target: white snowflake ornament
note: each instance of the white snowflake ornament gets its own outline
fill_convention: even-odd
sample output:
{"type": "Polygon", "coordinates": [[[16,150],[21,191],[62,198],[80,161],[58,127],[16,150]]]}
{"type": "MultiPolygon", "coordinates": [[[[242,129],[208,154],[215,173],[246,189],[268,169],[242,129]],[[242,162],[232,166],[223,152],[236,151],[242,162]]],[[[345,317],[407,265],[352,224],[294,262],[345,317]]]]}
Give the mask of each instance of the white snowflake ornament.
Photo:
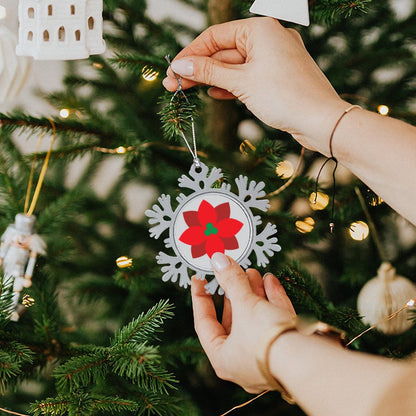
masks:
{"type": "Polygon", "coordinates": [[[306,26],[309,26],[310,22],[308,0],[256,0],[250,8],[250,12],[257,14],[273,17],[282,20],[299,24],[306,26]]]}
{"type": "Polygon", "coordinates": [[[65,60],[84,59],[91,55],[104,53],[105,49],[105,43],[102,37],[103,23],[102,13],[103,9],[103,0],[19,0],[19,42],[16,48],[17,56],[31,56],[38,60],[65,60]]]}
{"type": "MultiPolygon", "coordinates": [[[[253,215],[251,209],[256,208],[265,212],[269,207],[269,200],[262,199],[265,195],[264,182],[256,183],[241,175],[235,181],[238,188],[238,194],[231,193],[231,184],[223,183],[220,188],[212,188],[224,176],[219,168],[210,169],[200,161],[192,165],[188,176],[184,175],[179,179],[179,187],[193,191],[188,196],[181,194],[176,198],[179,205],[173,210],[170,195],[161,195],[158,200],[159,204],[154,206],[145,213],[149,220],[151,237],[158,239],[164,232],[168,231],[168,236],[164,241],[165,247],[174,251],[172,256],[161,251],[157,257],[158,264],[162,265],[163,281],[178,282],[180,287],[187,288],[190,284],[189,268],[201,280],[214,273],[210,261],[211,256],[216,252],[221,252],[231,257],[245,269],[252,264],[249,257],[254,250],[258,266],[263,267],[269,263],[269,257],[282,249],[277,243],[276,226],[268,222],[262,232],[258,233],[256,228],[262,224],[260,216],[253,215]]],[[[213,294],[217,291],[224,294],[214,277],[206,286],[207,292],[213,294]]]]}

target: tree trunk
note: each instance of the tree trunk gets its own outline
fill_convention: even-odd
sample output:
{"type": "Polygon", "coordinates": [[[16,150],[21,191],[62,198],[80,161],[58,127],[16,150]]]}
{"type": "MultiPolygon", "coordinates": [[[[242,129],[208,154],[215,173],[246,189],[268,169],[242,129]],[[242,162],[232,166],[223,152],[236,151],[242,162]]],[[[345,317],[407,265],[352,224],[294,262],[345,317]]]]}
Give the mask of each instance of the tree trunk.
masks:
{"type": "MultiPolygon", "coordinates": [[[[208,137],[218,146],[226,150],[230,150],[235,149],[238,145],[236,138],[236,134],[239,120],[237,107],[234,101],[224,101],[209,99],[206,110],[207,122],[207,127],[206,129],[208,137]]],[[[208,20],[210,25],[222,23],[233,20],[235,16],[232,4],[232,0],[208,0],[208,20]]]]}

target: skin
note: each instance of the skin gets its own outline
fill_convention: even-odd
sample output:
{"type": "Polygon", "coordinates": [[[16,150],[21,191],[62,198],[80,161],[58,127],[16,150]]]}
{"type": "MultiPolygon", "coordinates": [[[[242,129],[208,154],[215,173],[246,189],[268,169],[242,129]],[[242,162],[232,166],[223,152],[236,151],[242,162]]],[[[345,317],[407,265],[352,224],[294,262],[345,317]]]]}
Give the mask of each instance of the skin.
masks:
{"type": "MultiPolygon", "coordinates": [[[[416,196],[414,181],[416,174],[416,128],[400,121],[360,109],[354,109],[345,116],[334,131],[334,127],[346,109],[352,105],[340,98],[325,76],[307,52],[297,31],[285,28],[272,18],[252,18],[210,27],[178,54],[171,68],[183,78],[184,90],[199,84],[211,85],[209,93],[215,99],[237,99],[244,103],[250,111],[267,125],[289,132],[301,145],[329,156],[329,139],[333,131],[333,150],[338,161],[349,169],[401,215],[416,225],[416,196]]],[[[270,371],[287,389],[308,415],[315,416],[370,416],[413,415],[416,404],[416,390],[413,381],[416,366],[349,351],[318,336],[305,337],[295,330],[282,334],[273,345],[270,352],[270,371]]],[[[249,392],[256,393],[270,388],[259,372],[255,359],[257,340],[279,321],[292,318],[295,312],[281,285],[273,275],[267,274],[263,280],[257,270],[244,271],[230,258],[225,268],[220,269],[213,264],[217,280],[226,293],[222,322],[218,321],[212,299],[205,291],[206,282],[192,279],[192,296],[196,332],[218,377],[237,383],[249,392]]],[[[170,68],[163,83],[168,91],[176,91],[177,83],[170,68]]]]}
{"type": "MultiPolygon", "coordinates": [[[[245,104],[250,111],[266,124],[288,132],[301,144],[308,148],[329,156],[329,139],[339,118],[351,104],[342,100],[306,50],[297,31],[285,28],[276,20],[267,17],[241,20],[210,27],[180,52],[174,60],[172,68],[183,77],[183,89],[200,84],[211,85],[210,95],[215,98],[224,99],[236,98],[245,104]]],[[[365,110],[355,109],[344,117],[336,129],[333,140],[334,155],[340,163],[349,169],[400,214],[416,225],[416,192],[412,192],[416,175],[416,128],[400,121],[365,110]]],[[[175,91],[178,85],[170,69],[163,84],[170,91],[175,91]]]]}

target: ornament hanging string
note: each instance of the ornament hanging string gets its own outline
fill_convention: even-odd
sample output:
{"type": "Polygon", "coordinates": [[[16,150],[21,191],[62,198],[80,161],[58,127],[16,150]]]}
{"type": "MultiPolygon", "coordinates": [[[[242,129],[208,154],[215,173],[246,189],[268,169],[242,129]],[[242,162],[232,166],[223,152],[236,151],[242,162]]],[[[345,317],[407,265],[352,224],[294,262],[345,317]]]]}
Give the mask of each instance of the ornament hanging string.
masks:
{"type": "MultiPolygon", "coordinates": [[[[184,133],[181,129],[180,133],[187,147],[193,158],[194,163],[196,167],[200,167],[200,162],[198,157],[198,153],[197,149],[196,140],[195,124],[192,115],[190,117],[191,122],[192,140],[193,140],[192,147],[191,146],[184,133]]],[[[172,63],[169,55],[165,55],[165,60],[167,61],[178,84],[177,89],[171,99],[170,103],[172,106],[173,100],[178,96],[176,95],[181,94],[187,103],[190,104],[189,100],[182,88],[182,77],[178,76],[172,69],[171,64],[172,63]]]]}
{"type": "MultiPolygon", "coordinates": [[[[49,120],[52,127],[53,133],[52,139],[41,170],[37,185],[35,189],[33,197],[30,205],[26,212],[26,205],[25,207],[25,215],[30,216],[32,215],[35,209],[44,180],[48,166],[51,154],[56,136],[56,128],[55,123],[50,118],[49,120]]],[[[28,201],[28,194],[30,194],[30,189],[32,185],[33,177],[32,173],[33,171],[34,165],[32,164],[31,178],[29,179],[28,192],[26,197],[28,201]]]]}
{"type": "Polygon", "coordinates": [[[44,132],[42,132],[38,140],[35,155],[33,159],[29,179],[26,195],[24,209],[24,213],[27,213],[29,207],[30,199],[31,192],[32,188],[34,173],[37,160],[37,154],[39,153],[41,144],[44,136],[44,132]]]}

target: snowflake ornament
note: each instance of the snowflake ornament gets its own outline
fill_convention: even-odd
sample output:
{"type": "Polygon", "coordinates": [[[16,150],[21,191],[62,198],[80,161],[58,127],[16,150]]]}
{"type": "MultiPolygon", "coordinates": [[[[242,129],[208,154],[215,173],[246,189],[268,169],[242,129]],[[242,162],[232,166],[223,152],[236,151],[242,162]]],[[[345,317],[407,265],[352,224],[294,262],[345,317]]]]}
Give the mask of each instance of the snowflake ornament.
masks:
{"type": "MultiPolygon", "coordinates": [[[[266,212],[270,205],[268,200],[264,199],[264,182],[256,183],[241,175],[235,180],[239,194],[232,193],[230,184],[223,183],[219,189],[212,186],[224,177],[219,168],[210,169],[198,160],[190,169],[189,176],[183,175],[179,180],[179,187],[193,191],[188,196],[181,194],[176,198],[178,205],[176,209],[172,208],[170,195],[161,195],[158,199],[158,203],[145,213],[149,220],[151,237],[157,239],[168,230],[168,236],[164,241],[165,247],[174,251],[173,256],[160,251],[157,257],[158,264],[162,265],[163,281],[178,282],[180,287],[187,288],[191,283],[188,271],[190,269],[201,281],[214,273],[209,259],[216,252],[221,252],[231,257],[245,269],[251,265],[249,257],[254,250],[258,266],[263,267],[269,263],[269,257],[282,249],[277,243],[276,226],[268,223],[259,234],[256,228],[262,224],[261,217],[252,213],[253,207],[266,212]]],[[[207,293],[224,293],[214,277],[206,286],[207,293]]]]}

